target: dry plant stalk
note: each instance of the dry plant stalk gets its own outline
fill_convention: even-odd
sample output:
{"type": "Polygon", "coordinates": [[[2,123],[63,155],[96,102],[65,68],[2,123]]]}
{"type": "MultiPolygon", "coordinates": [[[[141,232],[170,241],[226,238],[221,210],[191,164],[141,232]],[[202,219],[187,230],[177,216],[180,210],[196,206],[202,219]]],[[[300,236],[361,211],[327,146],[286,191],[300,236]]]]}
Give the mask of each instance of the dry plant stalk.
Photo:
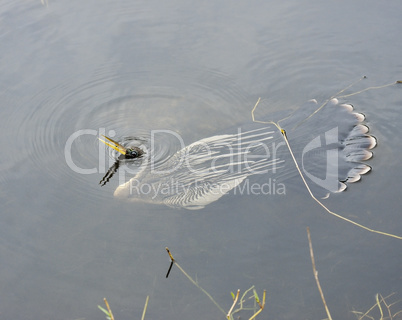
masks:
{"type": "Polygon", "coordinates": [[[104,298],[104,301],[110,316],[110,320],[114,320],[114,316],[113,315],[110,307],[108,302],[106,298],[104,298]]]}
{"type": "MultiPolygon", "coordinates": [[[[106,298],[104,298],[104,302],[106,306],[107,310],[98,305],[98,308],[102,311],[107,315],[107,319],[114,320],[114,317],[108,302],[106,298]]],[[[143,311],[141,320],[144,320],[149,300],[149,296],[147,296],[145,304],[143,311]]]]}
{"type": "Polygon", "coordinates": [[[311,238],[309,227],[307,227],[307,232],[309,244],[310,251],[310,255],[312,263],[313,272],[316,282],[322,301],[327,314],[329,320],[332,320],[332,318],[327,305],[325,299],[320,283],[318,277],[318,272],[316,269],[314,256],[311,238]]]}
{"type": "Polygon", "coordinates": [[[168,253],[171,260],[171,264],[169,268],[169,270],[170,270],[173,264],[177,266],[182,273],[198,288],[206,295],[207,295],[209,299],[213,302],[222,313],[226,315],[226,313],[223,308],[219,305],[207,291],[200,286],[199,286],[197,282],[193,280],[191,276],[188,275],[185,271],[177,262],[173,257],[171,253],[168,248],[167,246],[166,248],[165,248],[168,253]]]}
{"type": "MultiPolygon", "coordinates": [[[[243,309],[242,302],[241,298],[240,305],[240,309],[233,311],[234,308],[237,303],[240,292],[240,288],[237,292],[236,296],[234,297],[234,301],[230,309],[227,313],[224,310],[213,298],[208,292],[204,289],[189,275],[187,273],[177,262],[173,257],[173,256],[167,246],[166,250],[171,260],[171,264],[169,268],[169,271],[174,263],[177,267],[190,281],[192,283],[204,293],[215,305],[227,318],[228,320],[233,319],[233,314],[243,309]]],[[[263,295],[263,300],[261,304],[256,297],[256,300],[260,308],[249,320],[252,320],[264,309],[266,296],[266,290],[264,290],[263,295]]],[[[243,298],[247,292],[253,288],[253,286],[243,294],[243,298]]]]}
{"type": "Polygon", "coordinates": [[[239,290],[238,288],[236,296],[232,305],[230,309],[227,314],[227,319],[230,320],[231,314],[238,300],[240,292],[240,288],[239,290]]]}
{"type": "Polygon", "coordinates": [[[149,296],[147,296],[145,304],[143,311],[142,317],[141,320],[144,320],[145,318],[145,316],[149,300],[149,296]]]}

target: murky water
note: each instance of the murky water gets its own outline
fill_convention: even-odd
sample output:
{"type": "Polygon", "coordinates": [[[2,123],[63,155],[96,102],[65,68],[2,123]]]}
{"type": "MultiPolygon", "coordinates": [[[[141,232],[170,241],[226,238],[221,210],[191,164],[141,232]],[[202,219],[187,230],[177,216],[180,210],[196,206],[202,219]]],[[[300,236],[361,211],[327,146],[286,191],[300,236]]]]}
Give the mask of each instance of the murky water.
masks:
{"type": "MultiPolygon", "coordinates": [[[[112,161],[106,149],[99,151],[98,134],[146,138],[151,130],[168,130],[177,133],[186,145],[217,134],[236,132],[236,128],[251,122],[251,110],[259,97],[263,98],[265,115],[296,109],[312,97],[322,102],[364,75],[368,77],[344,93],[401,80],[400,4],[360,1],[352,3],[295,2],[207,2],[200,4],[181,2],[140,1],[49,2],[44,5],[39,1],[3,1],[0,7],[0,34],[2,46],[0,62],[1,183],[0,248],[0,314],[5,318],[98,319],[104,316],[96,306],[107,296],[117,319],[140,318],[146,296],[151,295],[146,319],[217,319],[225,316],[175,268],[166,280],[169,260],[164,248],[168,246],[182,267],[227,310],[232,306],[230,292],[255,285],[258,292],[267,289],[267,307],[260,319],[321,319],[326,316],[312,274],[306,231],[310,227],[321,284],[334,319],[355,319],[352,310],[366,311],[374,304],[376,292],[386,295],[397,291],[394,301],[401,299],[401,241],[369,233],[330,216],[313,202],[297,176],[285,180],[286,194],[252,195],[228,194],[197,212],[144,203],[129,203],[115,199],[113,193],[118,184],[117,176],[102,188],[98,183],[112,161]],[[71,144],[71,160],[83,173],[73,171],[64,151],[69,140],[71,144]],[[85,133],[73,140],[68,139],[78,132],[85,133]]],[[[345,192],[331,196],[325,203],[333,210],[370,227],[401,235],[400,165],[401,145],[399,137],[401,117],[402,87],[392,86],[343,99],[366,115],[368,127],[379,142],[369,163],[373,170],[345,192]]],[[[162,157],[181,147],[174,141],[160,140],[158,153],[162,157]]]]}

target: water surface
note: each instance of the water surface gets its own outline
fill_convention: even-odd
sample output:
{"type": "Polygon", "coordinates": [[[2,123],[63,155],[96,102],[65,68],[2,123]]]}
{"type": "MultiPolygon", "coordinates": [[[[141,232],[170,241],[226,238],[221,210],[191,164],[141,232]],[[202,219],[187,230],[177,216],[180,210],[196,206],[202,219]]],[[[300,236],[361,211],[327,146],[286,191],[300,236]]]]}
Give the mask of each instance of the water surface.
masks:
{"type": "MultiPolygon", "coordinates": [[[[39,1],[4,1],[0,7],[2,51],[0,63],[1,143],[2,152],[0,166],[1,194],[0,253],[2,265],[0,276],[1,297],[0,312],[4,318],[16,318],[95,319],[103,316],[96,306],[107,296],[117,319],[140,317],[146,296],[151,295],[146,319],[216,319],[225,316],[175,268],[165,280],[169,260],[164,248],[168,246],[182,266],[227,310],[231,304],[230,291],[245,290],[255,284],[258,291],[268,290],[268,303],[261,319],[323,319],[325,315],[313,277],[305,227],[310,227],[322,287],[334,318],[355,319],[350,310],[366,311],[373,304],[375,293],[402,295],[400,241],[369,233],[330,216],[311,200],[299,179],[288,180],[286,196],[229,195],[196,212],[149,204],[130,204],[112,198],[118,180],[113,180],[102,188],[97,184],[102,176],[96,135],[86,134],[73,142],[72,153],[76,166],[99,171],[91,174],[77,174],[67,164],[64,151],[69,137],[79,130],[115,132],[118,137],[137,135],[154,129],[174,130],[188,144],[249,122],[251,109],[259,97],[264,97],[266,114],[294,108],[313,98],[324,101],[364,75],[368,77],[346,93],[400,79],[402,67],[400,56],[401,3],[365,1],[324,3],[320,1],[301,2],[255,1],[240,4],[227,1],[197,4],[180,1],[125,1],[49,2],[45,6],[39,1]]],[[[401,235],[400,162],[401,87],[393,86],[344,99],[366,115],[371,132],[379,140],[370,163],[374,170],[343,193],[332,196],[325,202],[331,209],[368,226],[401,235]]]]}

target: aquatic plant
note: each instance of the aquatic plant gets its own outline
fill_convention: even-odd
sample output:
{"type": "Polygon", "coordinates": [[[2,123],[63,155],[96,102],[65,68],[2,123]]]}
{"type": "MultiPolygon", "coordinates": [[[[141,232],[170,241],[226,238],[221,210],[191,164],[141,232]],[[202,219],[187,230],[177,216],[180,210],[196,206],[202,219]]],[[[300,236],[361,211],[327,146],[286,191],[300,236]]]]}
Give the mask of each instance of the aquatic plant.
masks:
{"type": "Polygon", "coordinates": [[[378,293],[374,296],[376,301],[374,305],[365,312],[351,311],[356,315],[358,320],[363,320],[367,319],[372,320],[392,320],[401,319],[402,312],[401,305],[402,300],[397,300],[389,303],[390,298],[396,294],[392,293],[385,297],[378,293]],[[399,308],[396,306],[399,305],[399,308]]]}

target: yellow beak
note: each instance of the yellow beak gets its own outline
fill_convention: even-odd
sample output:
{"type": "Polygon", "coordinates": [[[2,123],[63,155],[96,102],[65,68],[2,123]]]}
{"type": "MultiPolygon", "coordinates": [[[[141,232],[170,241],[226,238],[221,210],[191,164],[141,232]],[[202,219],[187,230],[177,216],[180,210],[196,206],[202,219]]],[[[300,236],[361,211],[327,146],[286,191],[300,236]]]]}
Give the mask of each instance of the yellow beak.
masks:
{"type": "Polygon", "coordinates": [[[98,139],[102,142],[106,144],[108,146],[124,155],[126,154],[126,148],[125,148],[117,142],[106,136],[102,135],[103,137],[113,143],[113,144],[107,142],[99,138],[98,139]]]}

